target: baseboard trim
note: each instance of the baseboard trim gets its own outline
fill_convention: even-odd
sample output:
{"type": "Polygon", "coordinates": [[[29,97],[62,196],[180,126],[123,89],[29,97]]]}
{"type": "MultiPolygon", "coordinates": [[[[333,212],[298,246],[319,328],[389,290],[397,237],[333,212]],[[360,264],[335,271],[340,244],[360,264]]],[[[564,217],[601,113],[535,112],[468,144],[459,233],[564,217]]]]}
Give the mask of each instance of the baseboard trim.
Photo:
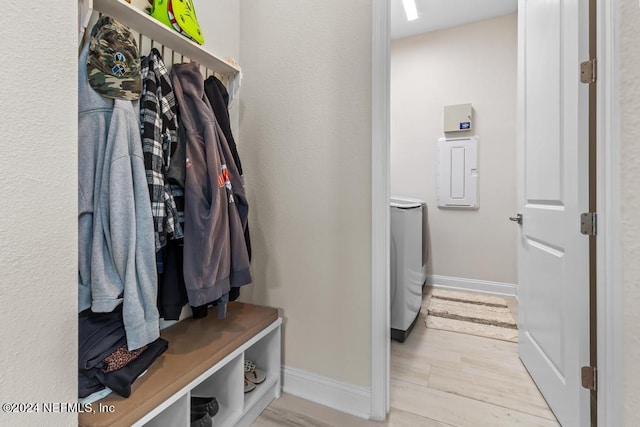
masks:
{"type": "Polygon", "coordinates": [[[303,370],[286,366],[283,366],[282,370],[283,376],[283,391],[290,394],[315,403],[346,413],[368,420],[371,416],[371,390],[368,388],[357,386],[335,380],[303,370]]]}
{"type": "Polygon", "coordinates": [[[500,282],[495,282],[473,279],[436,275],[427,274],[426,284],[437,288],[441,288],[457,290],[474,291],[499,295],[517,297],[517,286],[518,285],[500,282]]]}

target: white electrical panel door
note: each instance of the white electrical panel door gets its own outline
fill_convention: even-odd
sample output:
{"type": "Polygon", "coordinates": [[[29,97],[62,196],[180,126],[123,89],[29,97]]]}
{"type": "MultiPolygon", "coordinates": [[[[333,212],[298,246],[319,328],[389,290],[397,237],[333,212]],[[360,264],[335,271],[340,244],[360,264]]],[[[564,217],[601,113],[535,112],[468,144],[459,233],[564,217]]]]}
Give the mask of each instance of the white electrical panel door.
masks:
{"type": "Polygon", "coordinates": [[[443,138],[438,139],[437,154],[437,186],[438,208],[458,208],[475,209],[479,208],[478,191],[478,181],[477,148],[478,138],[474,137],[449,139],[443,138]]]}

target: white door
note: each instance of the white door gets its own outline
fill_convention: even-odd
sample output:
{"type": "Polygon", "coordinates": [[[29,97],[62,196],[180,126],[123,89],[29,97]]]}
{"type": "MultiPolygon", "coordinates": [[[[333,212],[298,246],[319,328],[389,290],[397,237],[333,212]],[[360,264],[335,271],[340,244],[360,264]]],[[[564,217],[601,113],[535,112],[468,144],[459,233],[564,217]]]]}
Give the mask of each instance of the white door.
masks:
{"type": "Polygon", "coordinates": [[[580,0],[519,0],[518,116],[519,120],[519,211],[522,215],[518,251],[520,357],[563,427],[589,426],[589,392],[581,387],[580,367],[589,365],[589,239],[580,232],[580,214],[588,211],[588,86],[580,82],[580,62],[588,59],[588,2],[580,0]]]}

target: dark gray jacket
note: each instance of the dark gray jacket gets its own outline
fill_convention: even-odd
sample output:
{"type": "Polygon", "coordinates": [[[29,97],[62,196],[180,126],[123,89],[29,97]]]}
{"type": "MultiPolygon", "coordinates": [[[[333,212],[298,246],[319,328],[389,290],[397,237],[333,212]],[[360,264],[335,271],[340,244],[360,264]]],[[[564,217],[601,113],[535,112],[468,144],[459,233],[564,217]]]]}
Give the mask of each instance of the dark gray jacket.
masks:
{"type": "MultiPolygon", "coordinates": [[[[244,186],[244,179],[242,176],[242,168],[240,159],[232,132],[230,122],[228,110],[228,94],[225,87],[215,76],[211,76],[205,81],[204,86],[205,94],[213,110],[216,119],[225,137],[220,139],[223,148],[222,150],[227,165],[234,163],[238,174],[230,173],[235,203],[243,229],[247,254],[249,261],[251,258],[251,252],[250,237],[248,225],[248,212],[249,208],[244,186]]],[[[231,283],[232,287],[247,284],[239,282],[233,274],[232,269],[231,283]]],[[[239,295],[239,289],[236,289],[236,293],[231,292],[230,299],[232,301],[237,299],[239,295]]]]}
{"type": "Polygon", "coordinates": [[[185,221],[184,232],[184,275],[190,306],[201,306],[218,299],[229,291],[231,286],[239,286],[251,282],[243,228],[234,202],[232,176],[240,177],[234,162],[225,162],[226,158],[232,158],[226,143],[222,144],[224,136],[216,120],[211,107],[205,95],[203,78],[196,63],[174,64],[172,71],[172,79],[181,121],[186,133],[185,221]],[[229,277],[233,275],[233,285],[229,277]]]}

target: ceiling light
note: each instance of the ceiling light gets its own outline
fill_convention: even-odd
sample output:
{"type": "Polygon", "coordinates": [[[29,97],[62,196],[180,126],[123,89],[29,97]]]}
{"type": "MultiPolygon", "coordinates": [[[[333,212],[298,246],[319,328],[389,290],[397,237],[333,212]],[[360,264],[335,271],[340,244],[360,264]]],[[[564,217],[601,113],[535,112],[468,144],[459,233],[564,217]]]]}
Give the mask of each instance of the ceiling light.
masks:
{"type": "Polygon", "coordinates": [[[408,21],[416,20],[419,17],[416,5],[415,0],[402,0],[406,16],[408,21]]]}

